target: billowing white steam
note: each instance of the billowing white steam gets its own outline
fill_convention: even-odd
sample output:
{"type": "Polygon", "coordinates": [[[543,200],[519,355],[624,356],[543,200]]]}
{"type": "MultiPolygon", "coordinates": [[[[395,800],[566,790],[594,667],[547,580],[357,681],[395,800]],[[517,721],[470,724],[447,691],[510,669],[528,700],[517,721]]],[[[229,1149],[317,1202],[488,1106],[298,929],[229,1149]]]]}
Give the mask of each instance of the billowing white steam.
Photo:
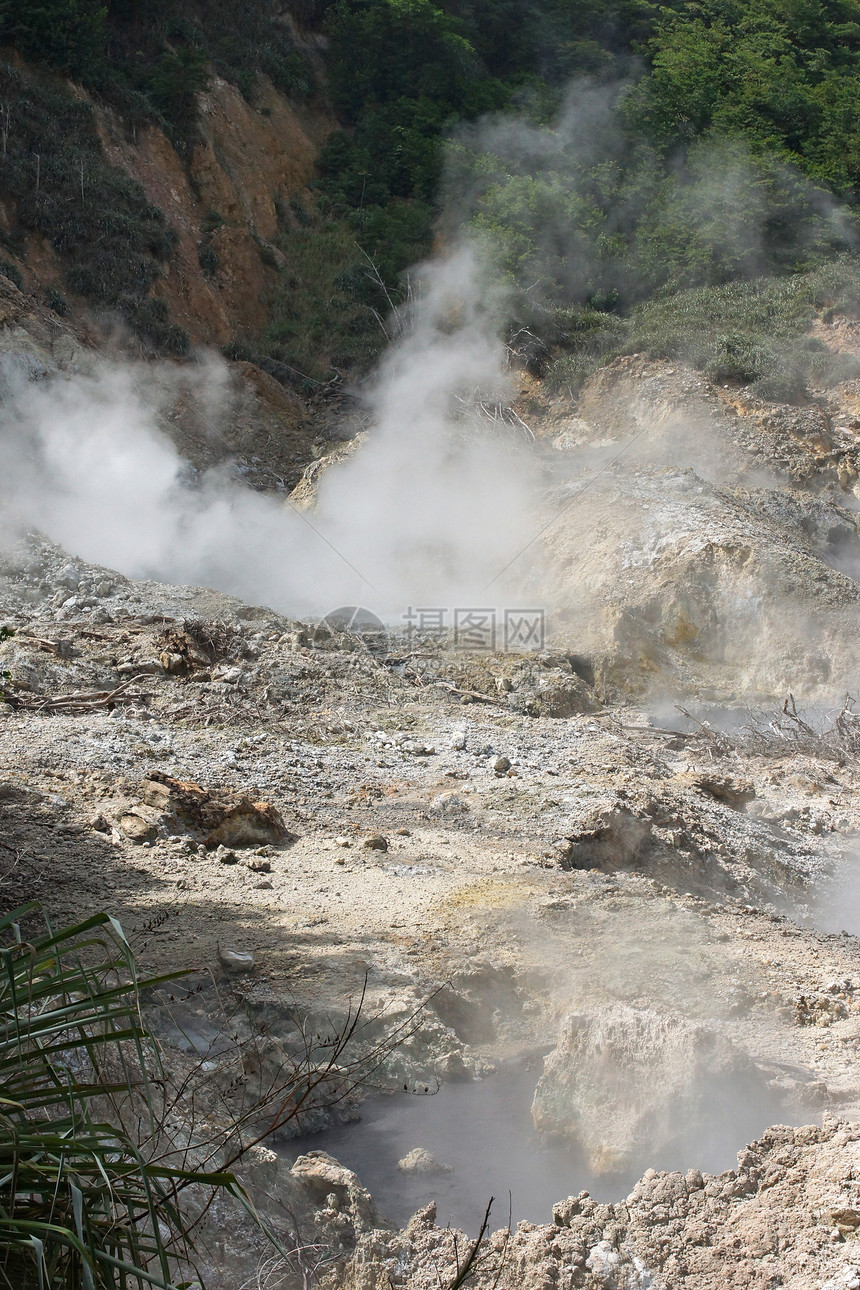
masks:
{"type": "MultiPolygon", "coordinates": [[[[412,327],[385,359],[372,392],[374,428],[359,452],[323,477],[317,509],[308,516],[237,483],[223,471],[211,471],[191,488],[179,452],[160,430],[139,382],[147,377],[132,366],[104,367],[99,375],[38,382],[13,377],[0,408],[0,487],[6,531],[35,525],[74,554],[133,576],[212,586],[298,616],[323,613],[343,604],[362,604],[391,619],[410,605],[453,607],[487,605],[486,587],[530,534],[532,498],[525,455],[499,433],[485,433],[462,412],[471,394],[498,399],[504,392],[503,350],[493,334],[478,263],[469,251],[460,251],[428,268],[412,327]]],[[[202,367],[201,391],[211,418],[217,398],[229,399],[213,358],[202,367]]]]}

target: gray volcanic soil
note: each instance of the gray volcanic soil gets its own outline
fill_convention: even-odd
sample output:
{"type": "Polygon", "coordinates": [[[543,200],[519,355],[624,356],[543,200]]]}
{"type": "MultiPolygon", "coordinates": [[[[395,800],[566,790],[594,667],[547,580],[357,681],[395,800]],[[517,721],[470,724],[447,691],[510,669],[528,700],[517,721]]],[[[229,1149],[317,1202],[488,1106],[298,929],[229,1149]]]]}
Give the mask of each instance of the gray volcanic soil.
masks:
{"type": "MultiPolygon", "coordinates": [[[[9,907],[36,895],[58,921],[107,907],[133,936],[142,969],[189,968],[217,982],[235,1041],[213,1049],[207,1079],[227,1081],[243,1041],[262,1017],[271,1030],[286,1016],[339,1017],[367,980],[366,1012],[380,1036],[419,1012],[412,1032],[375,1081],[385,1089],[477,1075],[560,1042],[541,1084],[555,1100],[551,1127],[611,1190],[655,1162],[700,1169],[708,1157],[708,1115],[695,1090],[708,1073],[740,1079],[740,1093],[720,1111],[730,1146],[743,1148],[752,1109],[794,1124],[860,1117],[858,913],[842,898],[843,933],[818,932],[818,891],[854,862],[859,813],[854,753],[810,737],[801,747],[777,733],[717,735],[678,714],[674,736],[633,703],[602,705],[561,652],[514,660],[509,656],[462,657],[428,647],[419,673],[400,647],[376,656],[348,637],[312,638],[300,625],[211,592],[127,582],[32,537],[6,558],[3,615],[17,633],[1,647],[14,705],[2,717],[4,902],[9,907]],[[145,800],[153,771],[274,805],[291,835],[257,847],[208,847],[145,800]],[[510,705],[517,693],[540,694],[543,675],[585,711],[561,718],[523,716],[510,705]],[[70,714],[43,706],[51,696],[109,693],[125,684],[114,705],[70,714]],[[582,1081],[571,1035],[586,1026],[588,1054],[604,1046],[610,1066],[582,1081]],[[254,954],[253,972],[230,977],[219,963],[219,947],[254,954]],[[658,1034],[645,1050],[618,1025],[618,1009],[658,1034]],[[44,596],[76,578],[77,605],[50,611],[44,596]],[[629,1074],[614,1097],[592,1095],[627,1060],[629,1074]],[[167,666],[186,640],[192,659],[171,674],[167,666]],[[471,690],[487,700],[462,702],[466,672],[471,690]],[[192,653],[205,636],[211,658],[192,653]]],[[[686,1190],[666,1205],[647,1181],[638,1186],[635,1212],[561,1205],[555,1227],[517,1229],[500,1285],[543,1285],[547,1260],[569,1268],[576,1284],[773,1284],[725,1263],[743,1206],[759,1217],[761,1182],[782,1161],[780,1178],[829,1177],[855,1140],[832,1121],[798,1139],[785,1129],[755,1148],[756,1169],[707,1183],[699,1210],[686,1190]],[[704,1219],[722,1235],[707,1251],[714,1282],[694,1258],[688,1281],[667,1262],[700,1245],[704,1219]],[[616,1252],[624,1269],[643,1261],[655,1281],[600,1280],[601,1257],[616,1252]],[[664,1218],[636,1218],[645,1205],[664,1218]]],[[[450,1236],[421,1221],[408,1237],[374,1230],[381,1216],[345,1199],[335,1211],[308,1181],[269,1161],[290,1180],[313,1231],[348,1259],[331,1265],[323,1284],[376,1285],[358,1266],[408,1266],[415,1287],[434,1261],[451,1262],[450,1236]]],[[[810,1269],[808,1284],[850,1262],[852,1219],[827,1219],[852,1177],[848,1164],[818,1202],[803,1181],[802,1215],[773,1237],[765,1267],[810,1269]]],[[[212,1246],[225,1285],[252,1256],[251,1239],[237,1218],[226,1247],[212,1246]]],[[[218,1034],[207,986],[181,1029],[218,1034]]],[[[162,1017],[166,1053],[184,1061],[162,1017]]],[[[303,1127],[332,1123],[320,1110],[303,1127]]],[[[334,1118],[356,1115],[354,1100],[334,1118]]]]}
{"type": "MultiPolygon", "coordinates": [[[[856,676],[858,392],[850,383],[798,410],[761,405],[681,369],[633,357],[595,378],[574,409],[525,385],[549,489],[540,590],[553,614],[547,649],[530,655],[455,652],[436,640],[374,642],[301,624],[212,590],[130,581],[31,535],[7,547],[0,570],[0,619],[16,633],[0,647],[8,701],[0,717],[0,869],[5,908],[35,897],[58,922],[107,908],[128,931],[143,972],[190,968],[189,990],[147,1003],[169,1076],[197,1098],[180,1104],[192,1142],[266,1097],[267,1078],[300,1057],[307,1036],[341,1028],[363,994],[357,1054],[383,1047],[374,1077],[333,1104],[331,1080],[273,1144],[253,1149],[241,1176],[293,1254],[280,1263],[245,1217],[219,1200],[203,1227],[202,1260],[213,1284],[358,1289],[452,1286],[470,1245],[424,1206],[405,1229],[389,1221],[359,1175],[312,1147],[291,1164],[289,1137],[354,1122],[367,1092],[419,1091],[461,1081],[471,1096],[524,1065],[533,1072],[534,1120],[555,1151],[570,1151],[601,1197],[558,1195],[509,1233],[502,1225],[479,1250],[469,1283],[479,1287],[847,1287],[860,1285],[860,1077],[858,720],[842,697],[856,676]],[[585,481],[626,447],[576,501],[585,481]]],[[[475,1144],[506,1136],[504,1102],[494,1125],[483,1120],[475,1144]]],[[[312,504],[316,464],[300,492],[312,504]]],[[[506,1220],[500,1197],[490,1227],[506,1220]]],[[[823,334],[842,344],[844,325],[823,334]]],[[[440,1173],[438,1195],[456,1185],[440,1173]]]]}

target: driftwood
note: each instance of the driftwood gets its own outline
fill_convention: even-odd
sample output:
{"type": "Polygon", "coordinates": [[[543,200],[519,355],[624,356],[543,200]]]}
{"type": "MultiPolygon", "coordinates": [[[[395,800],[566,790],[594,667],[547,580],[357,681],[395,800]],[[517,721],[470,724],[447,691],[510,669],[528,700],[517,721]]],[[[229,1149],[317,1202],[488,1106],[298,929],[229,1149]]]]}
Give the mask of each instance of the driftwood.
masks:
{"type": "Polygon", "coordinates": [[[151,696],[138,691],[132,691],[131,687],[144,679],[144,675],[129,678],[111,691],[81,691],[63,695],[47,696],[24,696],[20,694],[14,694],[14,705],[17,709],[30,712],[63,713],[84,713],[112,707],[118,704],[137,702],[151,696]]]}
{"type": "Polygon", "coordinates": [[[452,683],[440,680],[426,681],[427,686],[433,687],[442,688],[460,697],[468,697],[474,701],[486,703],[497,706],[506,706],[491,696],[476,691],[460,689],[452,683]]]}

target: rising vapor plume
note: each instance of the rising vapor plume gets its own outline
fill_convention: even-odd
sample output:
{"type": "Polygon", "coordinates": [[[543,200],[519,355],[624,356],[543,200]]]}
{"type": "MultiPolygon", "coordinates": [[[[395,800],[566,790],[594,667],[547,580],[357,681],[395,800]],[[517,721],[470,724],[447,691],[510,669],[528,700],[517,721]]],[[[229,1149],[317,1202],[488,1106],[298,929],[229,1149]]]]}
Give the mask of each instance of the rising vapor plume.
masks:
{"type": "MultiPolygon", "coordinates": [[[[449,607],[485,603],[485,588],[519,544],[527,540],[533,497],[527,458],[514,440],[491,430],[468,411],[476,400],[505,398],[504,350],[493,334],[492,297],[474,254],[461,250],[426,267],[413,322],[382,364],[369,395],[374,427],[365,444],[348,461],[324,474],[315,511],[307,515],[239,484],[219,468],[192,482],[178,451],[158,427],[158,419],[142,388],[147,377],[130,365],[103,367],[98,375],[30,381],[27,373],[10,374],[1,413],[0,484],[7,533],[35,525],[79,557],[112,567],[129,576],[211,586],[298,616],[322,614],[343,603],[362,603],[391,618],[413,603],[449,607]]],[[[201,368],[200,396],[213,416],[213,384],[227,402],[226,380],[209,358],[201,368]]]]}
{"type": "MultiPolygon", "coordinates": [[[[648,376],[629,371],[608,411],[584,397],[566,427],[554,413],[556,493],[547,500],[538,453],[477,412],[511,399],[500,321],[513,312],[570,339],[585,315],[623,348],[620,317],[582,306],[611,281],[632,302],[652,288],[641,276],[665,227],[690,233],[693,268],[703,257],[731,279],[773,268],[774,201],[798,200],[797,249],[842,237],[842,212],[812,184],[775,163],[766,183],[742,147],[713,141],[697,144],[655,227],[643,218],[645,183],[617,183],[630,157],[617,106],[625,87],[577,85],[551,128],[504,116],[467,127],[452,145],[446,191],[449,252],[422,268],[413,313],[367,389],[372,429],[346,460],[317,472],[314,508],[303,511],[242,486],[222,467],[195,478],[159,426],[157,385],[143,365],[103,367],[98,375],[34,380],[25,368],[8,376],[0,405],[0,495],[9,531],[34,524],[75,554],[133,576],[212,586],[299,617],[323,615],[342,605],[363,605],[396,624],[407,607],[546,607],[556,631],[569,629],[579,651],[619,656],[624,685],[698,666],[719,666],[740,691],[841,683],[856,663],[844,627],[857,587],[833,569],[828,545],[835,522],[788,497],[772,443],[753,444],[704,386],[659,390],[648,376]],[[617,174],[606,193],[599,188],[603,172],[617,174]]],[[[227,369],[209,357],[199,362],[196,400],[214,423],[231,415],[227,369]]],[[[827,503],[839,523],[841,567],[860,551],[860,535],[840,491],[827,503]]],[[[194,390],[194,369],[185,366],[182,384],[194,390]]]]}

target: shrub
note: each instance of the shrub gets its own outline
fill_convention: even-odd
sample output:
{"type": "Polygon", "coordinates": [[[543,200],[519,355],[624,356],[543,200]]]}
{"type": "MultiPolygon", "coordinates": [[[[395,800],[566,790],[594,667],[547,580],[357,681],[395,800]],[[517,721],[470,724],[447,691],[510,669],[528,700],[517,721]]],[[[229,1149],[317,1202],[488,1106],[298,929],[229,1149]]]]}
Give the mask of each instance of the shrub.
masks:
{"type": "Polygon", "coordinates": [[[22,276],[17,266],[6,260],[0,260],[0,275],[5,277],[20,289],[23,283],[22,276]]]}
{"type": "Polygon", "coordinates": [[[216,251],[209,240],[204,240],[198,243],[197,250],[197,255],[199,266],[208,277],[216,273],[219,267],[219,259],[216,251]]]}
{"type": "Polygon", "coordinates": [[[628,325],[625,319],[594,309],[583,308],[553,311],[541,330],[558,354],[546,369],[545,382],[551,392],[565,393],[570,397],[575,397],[588,377],[613,355],[621,351],[626,341],[628,325]]]}
{"type": "Polygon", "coordinates": [[[158,346],[155,324],[158,320],[168,352],[177,352],[177,336],[158,319],[145,298],[177,240],[161,211],[149,203],[138,183],[105,160],[89,104],[74,97],[63,87],[0,63],[0,100],[11,105],[6,152],[0,156],[0,182],[5,192],[16,200],[18,224],[47,238],[64,262],[67,287],[98,306],[119,307],[141,337],[158,346]]]}
{"type": "Polygon", "coordinates": [[[692,10],[680,5],[663,6],[658,12],[655,31],[649,49],[651,68],[630,99],[631,114],[658,140],[672,149],[710,131],[741,137],[763,153],[789,160],[806,174],[848,196],[855,194],[860,180],[857,146],[860,124],[855,82],[860,64],[860,27],[855,6],[848,0],[799,0],[790,6],[773,4],[766,0],[748,0],[742,5],[716,0],[703,0],[692,10]]]}
{"type": "Polygon", "coordinates": [[[55,287],[50,287],[46,292],[45,300],[49,308],[60,317],[67,317],[70,311],[68,303],[59,291],[55,287]]]}
{"type": "Polygon", "coordinates": [[[545,376],[548,388],[575,396],[586,379],[606,361],[622,353],[642,352],[689,363],[715,382],[747,385],[759,398],[796,403],[804,397],[810,385],[825,387],[860,376],[860,361],[845,353],[838,353],[806,333],[816,317],[839,312],[860,315],[860,260],[848,255],[812,271],[787,278],[766,278],[677,291],[640,304],[626,317],[590,309],[556,309],[542,320],[528,319],[554,349],[555,356],[545,376]]]}
{"type": "Polygon", "coordinates": [[[330,379],[332,366],[349,370],[363,369],[375,359],[386,343],[384,320],[391,309],[383,287],[361,250],[348,224],[343,220],[318,216],[312,225],[284,230],[278,244],[287,262],[281,274],[268,325],[260,341],[260,348],[268,358],[295,370],[296,375],[316,381],[330,379]]]}
{"type": "Polygon", "coordinates": [[[767,278],[684,291],[640,305],[632,313],[626,345],[628,352],[642,350],[692,363],[714,381],[746,383],[763,398],[793,402],[801,398],[810,382],[824,387],[860,373],[860,364],[847,356],[838,354],[805,334],[826,300],[850,309],[860,303],[860,264],[852,257],[845,257],[822,269],[781,279],[767,278]]]}
{"type": "Polygon", "coordinates": [[[165,302],[159,298],[149,297],[143,299],[132,297],[120,302],[123,315],[129,323],[138,337],[156,353],[178,356],[184,356],[189,350],[189,334],[182,328],[171,322],[168,308],[165,302]]]}
{"type": "Polygon", "coordinates": [[[176,1269],[192,1257],[180,1197],[183,1187],[192,1180],[244,1198],[232,1174],[182,1169],[150,1157],[143,1143],[154,1141],[158,1128],[148,1071],[158,1071],[158,1051],[140,1024],[139,999],[141,984],[155,986],[171,977],[138,984],[130,951],[118,923],[104,914],[56,931],[49,926],[28,939],[22,930],[38,908],[30,904],[0,919],[0,1270],[6,1285],[19,1290],[109,1290],[130,1285],[174,1286],[176,1269]],[[141,1132],[132,1134],[129,1123],[138,1123],[141,1132]]]}
{"type": "Polygon", "coordinates": [[[16,0],[0,0],[0,45],[15,45],[26,58],[47,64],[62,72],[79,77],[85,76],[103,62],[106,37],[106,7],[101,0],[28,0],[28,4],[16,0]]]}

